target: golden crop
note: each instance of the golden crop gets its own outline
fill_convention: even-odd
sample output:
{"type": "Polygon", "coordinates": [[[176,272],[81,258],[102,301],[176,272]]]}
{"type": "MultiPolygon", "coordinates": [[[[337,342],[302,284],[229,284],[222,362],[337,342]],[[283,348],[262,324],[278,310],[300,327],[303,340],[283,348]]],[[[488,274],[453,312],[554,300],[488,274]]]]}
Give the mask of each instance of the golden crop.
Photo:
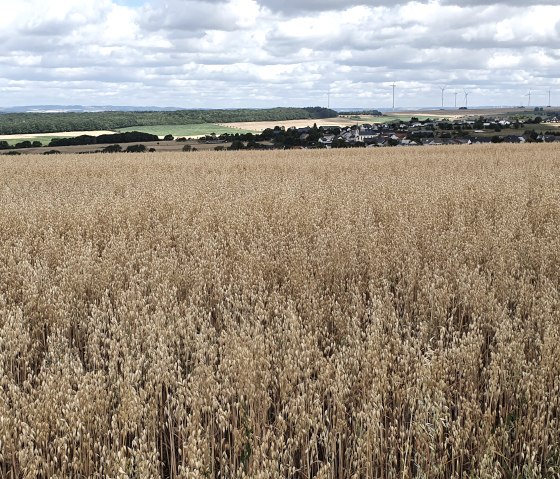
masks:
{"type": "Polygon", "coordinates": [[[161,154],[0,158],[0,478],[158,477],[207,478],[444,478],[559,477],[560,468],[560,148],[556,145],[499,146],[306,152],[161,154]]]}

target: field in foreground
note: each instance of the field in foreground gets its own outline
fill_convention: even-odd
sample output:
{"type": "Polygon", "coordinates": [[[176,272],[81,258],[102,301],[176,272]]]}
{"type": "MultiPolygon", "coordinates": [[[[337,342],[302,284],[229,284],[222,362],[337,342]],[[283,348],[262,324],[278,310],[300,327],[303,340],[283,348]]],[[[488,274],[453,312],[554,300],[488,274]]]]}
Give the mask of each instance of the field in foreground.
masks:
{"type": "Polygon", "coordinates": [[[37,157],[0,158],[0,477],[368,478],[557,477],[560,472],[560,149],[556,145],[499,146],[306,152],[157,154],[43,158],[37,157]]]}

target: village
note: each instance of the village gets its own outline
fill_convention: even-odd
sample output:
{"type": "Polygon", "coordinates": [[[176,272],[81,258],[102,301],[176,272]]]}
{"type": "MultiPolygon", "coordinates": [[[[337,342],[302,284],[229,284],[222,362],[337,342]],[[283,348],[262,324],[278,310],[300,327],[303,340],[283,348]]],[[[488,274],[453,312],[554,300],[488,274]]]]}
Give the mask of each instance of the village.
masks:
{"type": "Polygon", "coordinates": [[[406,147],[503,143],[560,142],[560,115],[552,114],[545,117],[536,116],[522,120],[511,117],[482,117],[450,120],[444,119],[420,119],[413,117],[408,121],[396,121],[388,117],[388,121],[383,123],[359,123],[349,126],[323,126],[315,124],[311,126],[286,128],[282,127],[269,128],[258,134],[212,135],[199,139],[199,143],[217,144],[217,149],[225,149],[225,145],[220,148],[219,143],[230,144],[227,149],[283,149],[344,148],[363,147],[367,148],[384,147],[406,147]]]}

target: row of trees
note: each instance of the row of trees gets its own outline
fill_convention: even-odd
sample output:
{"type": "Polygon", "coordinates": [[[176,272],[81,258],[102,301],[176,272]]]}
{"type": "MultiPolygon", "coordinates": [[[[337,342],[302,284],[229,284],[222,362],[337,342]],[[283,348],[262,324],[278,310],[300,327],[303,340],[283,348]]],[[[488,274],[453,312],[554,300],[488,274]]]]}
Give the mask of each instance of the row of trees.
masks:
{"type": "Polygon", "coordinates": [[[247,133],[224,134],[217,136],[208,136],[198,140],[203,143],[212,142],[219,140],[225,143],[231,143],[230,149],[262,149],[270,147],[279,148],[287,148],[301,146],[307,147],[320,146],[318,140],[326,134],[331,134],[338,135],[341,131],[339,127],[326,128],[322,127],[318,127],[315,123],[313,127],[305,128],[286,128],[278,126],[274,128],[268,128],[264,130],[259,134],[247,133]],[[258,142],[267,142],[269,145],[263,145],[258,142]]]}
{"type": "Polygon", "coordinates": [[[98,135],[100,136],[83,135],[71,138],[53,138],[49,144],[50,147],[72,146],[93,145],[98,144],[121,143],[150,142],[159,141],[159,136],[136,131],[134,132],[129,132],[112,134],[98,135]]]}
{"type": "Polygon", "coordinates": [[[0,141],[0,150],[14,149],[31,148],[36,148],[41,147],[43,146],[41,142],[39,141],[33,141],[27,140],[11,145],[6,141],[2,140],[4,141],[0,141]]]}
{"type": "Polygon", "coordinates": [[[20,113],[0,114],[0,134],[27,134],[75,131],[111,130],[139,126],[174,125],[260,121],[286,121],[300,119],[318,119],[338,116],[334,110],[320,107],[302,108],[241,109],[223,110],[188,110],[132,112],[122,111],[71,113],[20,113]]]}

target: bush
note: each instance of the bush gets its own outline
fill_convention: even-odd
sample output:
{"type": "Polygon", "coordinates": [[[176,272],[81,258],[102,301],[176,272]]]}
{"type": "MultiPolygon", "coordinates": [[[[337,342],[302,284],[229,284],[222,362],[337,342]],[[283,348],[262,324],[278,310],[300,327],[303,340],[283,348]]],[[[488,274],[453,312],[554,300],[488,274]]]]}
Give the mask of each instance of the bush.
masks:
{"type": "Polygon", "coordinates": [[[126,148],[125,152],[130,153],[142,153],[147,151],[146,145],[138,144],[136,145],[131,145],[126,148]]]}
{"type": "Polygon", "coordinates": [[[187,144],[183,146],[182,151],[185,152],[191,152],[193,150],[192,145],[188,144],[187,144]]]}
{"type": "Polygon", "coordinates": [[[243,142],[239,140],[234,140],[230,146],[229,145],[228,150],[240,150],[245,149],[245,146],[243,142]]]}
{"type": "Polygon", "coordinates": [[[114,145],[110,145],[102,149],[102,152],[107,153],[117,153],[122,151],[122,149],[121,145],[117,144],[112,144],[114,145]]]}

